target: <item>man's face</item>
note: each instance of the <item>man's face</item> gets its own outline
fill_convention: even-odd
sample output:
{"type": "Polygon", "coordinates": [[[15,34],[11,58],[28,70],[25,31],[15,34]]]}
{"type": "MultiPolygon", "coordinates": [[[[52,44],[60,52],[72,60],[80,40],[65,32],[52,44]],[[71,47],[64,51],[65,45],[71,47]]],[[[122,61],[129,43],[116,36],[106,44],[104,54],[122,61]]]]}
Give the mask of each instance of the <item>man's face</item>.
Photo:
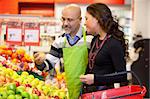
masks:
{"type": "Polygon", "coordinates": [[[77,30],[75,29],[78,29],[80,25],[81,20],[80,22],[81,18],[80,15],[75,14],[74,11],[72,11],[68,9],[66,9],[66,10],[62,12],[62,16],[61,20],[62,22],[62,26],[66,33],[73,33],[77,30]]]}

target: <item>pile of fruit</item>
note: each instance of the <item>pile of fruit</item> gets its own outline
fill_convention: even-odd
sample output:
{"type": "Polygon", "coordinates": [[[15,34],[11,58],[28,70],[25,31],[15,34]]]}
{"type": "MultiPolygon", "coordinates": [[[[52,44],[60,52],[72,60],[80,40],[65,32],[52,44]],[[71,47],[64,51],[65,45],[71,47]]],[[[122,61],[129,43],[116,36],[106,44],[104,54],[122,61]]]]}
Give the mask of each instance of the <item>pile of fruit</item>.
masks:
{"type": "Polygon", "coordinates": [[[57,71],[55,76],[51,79],[48,78],[48,79],[44,81],[38,79],[34,77],[36,76],[31,75],[30,72],[34,72],[37,73],[42,76],[46,77],[48,73],[46,72],[37,70],[36,66],[35,66],[33,57],[26,53],[24,49],[18,49],[12,48],[5,46],[0,46],[0,99],[24,99],[67,99],[68,95],[68,92],[66,86],[65,78],[65,74],[63,71],[63,73],[56,69],[57,71]]]}
{"type": "Polygon", "coordinates": [[[52,84],[47,84],[43,81],[40,80],[36,78],[35,79],[33,75],[29,75],[28,72],[22,72],[21,76],[20,74],[19,76],[16,72],[9,68],[3,67],[1,63],[0,66],[0,99],[5,99],[7,96],[7,99],[18,99],[14,97],[20,97],[19,99],[23,99],[21,98],[28,99],[67,99],[67,94],[66,90],[60,89],[56,86],[50,85],[52,84]]]}
{"type": "Polygon", "coordinates": [[[28,55],[24,49],[17,49],[8,47],[3,45],[4,46],[0,46],[0,63],[2,63],[4,67],[5,66],[6,68],[10,68],[16,71],[31,71],[37,73],[39,74],[37,75],[40,75],[44,77],[46,77],[48,73],[43,71],[42,72],[37,70],[36,65],[35,67],[33,56],[30,56],[29,53],[28,55]]]}
{"type": "Polygon", "coordinates": [[[0,99],[22,99],[22,98],[26,99],[24,98],[29,99],[39,99],[38,95],[36,94],[32,94],[31,92],[31,94],[28,92],[27,92],[25,87],[23,86],[19,86],[17,87],[15,83],[11,83],[7,84],[5,86],[1,87],[0,88],[0,99]]]}

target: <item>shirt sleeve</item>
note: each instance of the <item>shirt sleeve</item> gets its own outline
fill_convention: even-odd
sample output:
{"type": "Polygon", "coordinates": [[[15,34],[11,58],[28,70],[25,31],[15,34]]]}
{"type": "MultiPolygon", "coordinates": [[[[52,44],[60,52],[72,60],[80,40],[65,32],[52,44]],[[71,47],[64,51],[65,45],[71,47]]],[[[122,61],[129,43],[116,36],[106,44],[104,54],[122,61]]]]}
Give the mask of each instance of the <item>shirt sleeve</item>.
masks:
{"type": "Polygon", "coordinates": [[[113,73],[104,75],[94,75],[94,84],[97,85],[104,85],[116,83],[127,82],[128,82],[127,79],[127,74],[121,74],[121,72],[115,72],[117,73],[113,73]]]}
{"type": "Polygon", "coordinates": [[[63,38],[64,39],[62,36],[60,37],[55,40],[54,41],[51,46],[50,52],[47,54],[46,53],[46,58],[44,62],[42,62],[44,63],[39,66],[38,64],[37,67],[40,71],[41,70],[51,70],[55,65],[58,61],[60,61],[61,56],[62,58],[62,49],[64,45],[64,44],[63,40],[64,42],[63,38]]]}

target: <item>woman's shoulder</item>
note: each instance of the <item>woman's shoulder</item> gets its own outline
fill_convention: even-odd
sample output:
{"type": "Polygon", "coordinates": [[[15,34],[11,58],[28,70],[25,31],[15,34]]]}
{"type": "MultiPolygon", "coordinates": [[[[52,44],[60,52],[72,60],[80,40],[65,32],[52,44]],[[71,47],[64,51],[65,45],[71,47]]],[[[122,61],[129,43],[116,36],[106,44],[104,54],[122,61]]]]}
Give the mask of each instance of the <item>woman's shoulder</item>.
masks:
{"type": "Polygon", "coordinates": [[[117,39],[115,37],[111,36],[108,40],[108,44],[111,46],[121,46],[121,42],[117,39]]]}

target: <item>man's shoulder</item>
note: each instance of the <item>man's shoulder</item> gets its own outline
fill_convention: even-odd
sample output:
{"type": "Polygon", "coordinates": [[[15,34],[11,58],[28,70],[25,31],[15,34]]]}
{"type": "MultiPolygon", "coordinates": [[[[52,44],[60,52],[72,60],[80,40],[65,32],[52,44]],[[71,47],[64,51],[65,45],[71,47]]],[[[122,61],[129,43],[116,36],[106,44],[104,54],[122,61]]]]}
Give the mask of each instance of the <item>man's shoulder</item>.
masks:
{"type": "Polygon", "coordinates": [[[65,38],[65,33],[64,33],[60,35],[55,38],[55,41],[61,40],[65,38]]]}
{"type": "Polygon", "coordinates": [[[65,37],[65,33],[62,33],[62,34],[58,36],[58,38],[65,37]]]}
{"type": "Polygon", "coordinates": [[[55,39],[53,43],[52,42],[52,46],[53,46],[57,48],[63,48],[65,39],[65,33],[64,33],[60,35],[56,38],[55,39]]]}

